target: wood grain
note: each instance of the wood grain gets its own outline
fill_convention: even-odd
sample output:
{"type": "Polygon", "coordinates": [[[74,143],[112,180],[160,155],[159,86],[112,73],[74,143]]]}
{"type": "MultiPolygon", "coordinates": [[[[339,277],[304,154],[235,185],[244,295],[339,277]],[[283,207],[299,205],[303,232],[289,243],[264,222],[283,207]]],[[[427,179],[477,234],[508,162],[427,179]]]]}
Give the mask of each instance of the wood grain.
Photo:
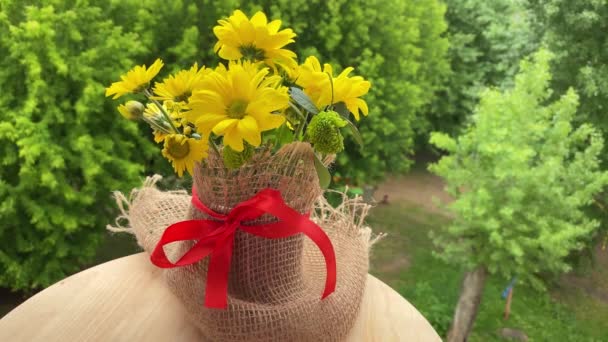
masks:
{"type": "MultiPolygon", "coordinates": [[[[188,342],[201,340],[198,330],[189,324],[180,303],[165,286],[161,276],[161,270],[153,266],[144,252],[112,261],[81,272],[57,283],[34,296],[8,314],[0,320],[0,341],[179,341],[188,342]]],[[[408,302],[386,285],[369,274],[360,314],[348,341],[440,341],[439,337],[423,316],[408,302]]]]}

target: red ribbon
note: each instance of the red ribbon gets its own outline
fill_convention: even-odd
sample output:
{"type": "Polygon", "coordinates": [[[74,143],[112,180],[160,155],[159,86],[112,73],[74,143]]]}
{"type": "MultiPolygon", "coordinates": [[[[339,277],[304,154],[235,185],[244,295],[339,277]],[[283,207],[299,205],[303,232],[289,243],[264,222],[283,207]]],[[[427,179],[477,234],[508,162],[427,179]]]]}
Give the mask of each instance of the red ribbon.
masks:
{"type": "Polygon", "coordinates": [[[190,265],[210,255],[205,294],[205,306],[212,308],[226,308],[228,282],[235,232],[239,229],[253,235],[270,239],[286,238],[301,233],[309,237],[317,246],[324,256],[326,265],[326,281],[322,299],[327,298],[336,288],[336,259],[332,243],[324,231],[306,216],[301,214],[288,206],[284,201],[279,191],[272,189],[264,189],[248,200],[237,205],[226,215],[217,213],[203,205],[193,187],[192,203],[200,210],[217,220],[189,220],[176,223],[166,229],[151,255],[151,262],[161,268],[172,268],[190,265]],[[163,247],[171,242],[197,240],[196,244],[180,258],[177,262],[173,263],[167,258],[163,247]],[[256,219],[266,213],[276,217],[280,220],[275,223],[248,226],[241,223],[256,219]]]}

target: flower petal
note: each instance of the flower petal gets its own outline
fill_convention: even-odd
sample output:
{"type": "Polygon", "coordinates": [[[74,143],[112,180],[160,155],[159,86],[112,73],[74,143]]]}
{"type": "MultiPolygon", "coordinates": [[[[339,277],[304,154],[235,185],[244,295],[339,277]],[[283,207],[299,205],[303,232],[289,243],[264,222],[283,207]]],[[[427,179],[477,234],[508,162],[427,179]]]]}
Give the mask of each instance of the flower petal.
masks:
{"type": "Polygon", "coordinates": [[[223,142],[224,140],[224,144],[229,146],[234,150],[238,152],[242,152],[244,149],[243,140],[235,126],[230,128],[230,129],[225,132],[223,142]]]}
{"type": "Polygon", "coordinates": [[[231,130],[237,125],[239,120],[235,119],[230,119],[226,118],[215,125],[212,130],[213,132],[214,133],[218,135],[222,135],[231,130]]]}
{"type": "Polygon", "coordinates": [[[196,123],[195,124],[198,132],[206,136],[207,136],[218,123],[226,119],[228,117],[224,115],[214,114],[204,114],[206,115],[199,116],[197,120],[192,122],[196,123]]]}
{"type": "Polygon", "coordinates": [[[243,119],[239,120],[237,127],[238,130],[243,139],[253,146],[258,147],[261,143],[261,136],[257,121],[251,116],[247,115],[243,119]]]}

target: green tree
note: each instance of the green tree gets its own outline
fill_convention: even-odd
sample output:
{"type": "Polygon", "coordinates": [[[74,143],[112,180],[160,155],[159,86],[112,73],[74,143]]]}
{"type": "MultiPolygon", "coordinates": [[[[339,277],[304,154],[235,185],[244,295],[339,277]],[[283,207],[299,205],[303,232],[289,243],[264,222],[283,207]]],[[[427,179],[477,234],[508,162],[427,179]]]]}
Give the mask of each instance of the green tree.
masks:
{"type": "MultiPolygon", "coordinates": [[[[581,97],[581,105],[576,118],[576,122],[589,122],[602,131],[605,140],[608,136],[608,37],[605,33],[608,29],[608,2],[601,0],[579,0],[575,1],[557,0],[529,0],[530,7],[544,31],[544,42],[556,55],[552,67],[554,71],[554,78],[551,85],[555,92],[555,96],[559,96],[572,86],[581,97]]],[[[597,243],[605,243],[608,238],[608,195],[604,193],[596,198],[596,205],[589,208],[590,212],[602,220],[602,234],[599,234],[595,242],[590,244],[582,256],[593,256],[593,250],[597,243]]],[[[608,158],[603,156],[603,168],[608,168],[608,158]]]]}
{"type": "Polygon", "coordinates": [[[581,98],[581,106],[579,111],[578,122],[590,122],[603,131],[604,137],[608,136],[608,37],[605,33],[608,29],[608,3],[603,0],[529,0],[531,6],[545,32],[544,40],[548,46],[556,55],[553,63],[554,77],[552,85],[558,95],[567,91],[570,87],[574,87],[581,98]]]}
{"type": "Polygon", "coordinates": [[[108,210],[111,190],[126,190],[138,183],[145,159],[152,149],[139,150],[148,145],[144,138],[138,138],[137,126],[121,119],[112,103],[103,98],[104,87],[134,62],[129,56],[139,52],[135,35],[126,33],[112,23],[100,8],[89,5],[87,1],[45,1],[46,5],[28,5],[26,1],[4,0],[0,2],[0,82],[3,86],[0,95],[0,221],[0,286],[21,289],[35,288],[47,285],[77,270],[94,256],[103,233],[102,225],[112,216],[108,210]]]}
{"type": "Polygon", "coordinates": [[[533,17],[525,6],[525,0],[446,0],[447,8],[446,19],[448,23],[449,55],[451,72],[441,91],[433,103],[425,120],[419,121],[418,133],[424,138],[429,130],[434,130],[452,133],[456,133],[463,128],[478,101],[480,92],[487,87],[500,87],[509,86],[518,69],[520,60],[537,49],[540,37],[537,26],[533,25],[533,17]]]}
{"type": "Polygon", "coordinates": [[[487,274],[495,274],[507,278],[517,276],[520,280],[542,289],[539,273],[561,273],[570,269],[565,257],[583,247],[598,227],[598,222],[587,217],[583,209],[608,182],[608,173],[600,171],[599,158],[603,145],[603,137],[590,125],[584,124],[574,129],[573,121],[578,105],[578,96],[571,89],[556,102],[546,103],[552,93],[548,88],[551,77],[549,68],[550,54],[545,49],[534,55],[534,61],[523,61],[514,88],[506,91],[488,90],[483,93],[472,122],[464,134],[455,139],[441,133],[433,133],[430,143],[450,153],[437,163],[430,166],[431,171],[444,178],[449,192],[456,200],[448,206],[455,218],[450,226],[434,233],[434,243],[441,249],[439,256],[456,265],[465,265],[467,270],[449,335],[448,341],[464,341],[471,330],[487,274]]]}

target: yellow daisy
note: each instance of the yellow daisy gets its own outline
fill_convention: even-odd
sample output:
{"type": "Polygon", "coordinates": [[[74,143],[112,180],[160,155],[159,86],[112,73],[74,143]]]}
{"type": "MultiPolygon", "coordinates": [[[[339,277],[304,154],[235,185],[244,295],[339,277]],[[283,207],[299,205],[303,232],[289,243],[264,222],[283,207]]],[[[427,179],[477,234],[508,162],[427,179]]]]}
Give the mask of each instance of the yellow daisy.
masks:
{"type": "Polygon", "coordinates": [[[281,76],[268,76],[269,72],[268,68],[258,69],[253,63],[231,63],[228,69],[220,67],[206,77],[200,90],[195,91],[190,99],[190,105],[191,111],[185,114],[187,120],[195,124],[197,131],[206,137],[211,132],[224,137],[224,145],[228,145],[234,150],[240,152],[244,149],[243,140],[255,147],[261,145],[261,132],[277,128],[285,122],[285,116],[272,113],[279,112],[286,108],[289,102],[289,96],[286,87],[280,86],[281,76]]]}
{"type": "Polygon", "coordinates": [[[213,31],[218,40],[214,48],[221,58],[228,60],[239,60],[243,58],[250,61],[262,61],[275,70],[277,65],[289,73],[297,68],[296,54],[288,49],[283,49],[284,46],[295,41],[292,39],[297,35],[290,29],[284,29],[279,31],[281,24],[281,20],[275,20],[268,23],[267,18],[263,12],[257,12],[250,20],[241,10],[237,10],[227,19],[218,21],[219,25],[214,27],[213,31]]]}
{"type": "Polygon", "coordinates": [[[154,89],[155,96],[153,98],[158,100],[173,101],[178,103],[181,102],[186,102],[192,93],[193,90],[200,86],[200,83],[205,75],[211,72],[211,70],[207,69],[203,66],[199,69],[196,62],[189,70],[182,70],[177,73],[166,78],[160,83],[156,83],[154,89]]]}
{"type": "Polygon", "coordinates": [[[113,99],[116,99],[126,94],[139,92],[145,89],[150,81],[158,74],[163,65],[162,60],[158,59],[147,69],[145,65],[137,66],[125,74],[120,76],[122,81],[112,83],[110,87],[106,88],[105,96],[109,96],[114,95],[113,99]]]}
{"type": "Polygon", "coordinates": [[[163,156],[170,161],[172,165],[179,177],[182,177],[184,170],[186,170],[192,175],[195,162],[199,162],[208,156],[208,143],[207,139],[199,139],[189,138],[180,134],[172,134],[166,136],[164,140],[164,147],[162,151],[163,156]]]}
{"type": "Polygon", "coordinates": [[[296,84],[302,87],[304,92],[312,99],[320,110],[327,106],[338,103],[343,102],[348,110],[352,113],[357,121],[360,119],[359,112],[368,115],[368,105],[360,97],[368,93],[371,85],[369,81],[364,80],[361,76],[348,77],[348,75],[355,69],[351,67],[344,69],[337,77],[333,77],[333,70],[330,64],[324,64],[322,69],[320,63],[316,57],[312,56],[307,58],[305,62],[299,69],[299,73],[296,84]],[[333,97],[332,94],[332,86],[333,88],[333,97]]]}
{"type": "Polygon", "coordinates": [[[328,74],[332,74],[332,70],[331,65],[325,63],[322,68],[320,63],[316,57],[312,56],[307,58],[303,64],[299,66],[296,82],[311,99],[316,104],[319,109],[330,104],[331,100],[331,86],[328,74]],[[329,102],[321,98],[325,95],[329,95],[330,97],[329,102]]]}

